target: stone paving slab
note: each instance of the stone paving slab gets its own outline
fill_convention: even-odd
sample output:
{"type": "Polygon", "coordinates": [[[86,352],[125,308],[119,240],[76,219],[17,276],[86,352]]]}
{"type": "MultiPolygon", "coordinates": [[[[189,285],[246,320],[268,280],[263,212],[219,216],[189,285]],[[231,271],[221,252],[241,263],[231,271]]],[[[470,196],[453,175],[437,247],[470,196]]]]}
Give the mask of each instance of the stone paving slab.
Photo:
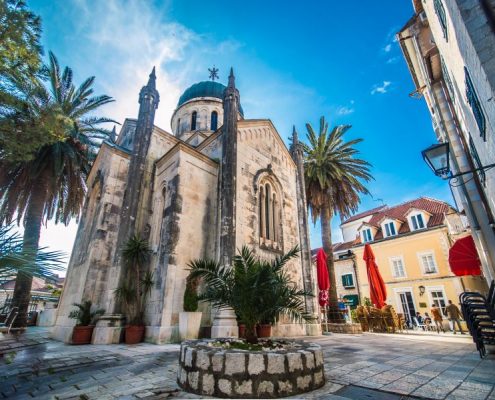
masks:
{"type": "MultiPolygon", "coordinates": [[[[296,398],[321,399],[405,399],[410,398],[451,399],[495,399],[495,357],[491,355],[481,361],[470,338],[450,338],[429,336],[361,334],[357,335],[334,334],[308,339],[321,345],[324,353],[326,383],[324,387],[296,398]]],[[[0,388],[0,398],[25,399],[137,399],[194,398],[199,396],[180,391],[176,383],[176,373],[178,364],[179,346],[174,344],[162,345],[141,344],[133,346],[119,345],[103,345],[71,346],[49,340],[44,330],[33,330],[22,337],[17,338],[0,336],[0,388]]]]}

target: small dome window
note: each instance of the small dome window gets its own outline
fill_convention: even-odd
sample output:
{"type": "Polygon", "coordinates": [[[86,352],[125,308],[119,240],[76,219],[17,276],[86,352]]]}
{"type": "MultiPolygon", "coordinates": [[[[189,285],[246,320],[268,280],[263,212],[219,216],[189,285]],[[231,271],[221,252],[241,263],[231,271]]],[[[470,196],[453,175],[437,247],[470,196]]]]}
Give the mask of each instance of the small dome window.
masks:
{"type": "Polygon", "coordinates": [[[218,127],[218,113],[215,111],[214,110],[211,114],[211,120],[210,127],[212,131],[216,131],[218,127]]]}
{"type": "Polygon", "coordinates": [[[197,113],[195,110],[192,114],[191,119],[191,131],[192,131],[196,130],[197,118],[197,113]]]}

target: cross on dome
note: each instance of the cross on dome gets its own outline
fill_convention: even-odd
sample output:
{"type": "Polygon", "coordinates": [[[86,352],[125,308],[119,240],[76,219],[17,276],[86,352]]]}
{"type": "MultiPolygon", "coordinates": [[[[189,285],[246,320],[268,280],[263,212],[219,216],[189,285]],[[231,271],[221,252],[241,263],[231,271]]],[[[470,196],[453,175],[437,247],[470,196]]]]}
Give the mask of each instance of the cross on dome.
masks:
{"type": "Polygon", "coordinates": [[[209,73],[209,78],[213,81],[215,81],[215,79],[219,79],[218,72],[219,70],[213,66],[213,68],[208,68],[209,73]]]}

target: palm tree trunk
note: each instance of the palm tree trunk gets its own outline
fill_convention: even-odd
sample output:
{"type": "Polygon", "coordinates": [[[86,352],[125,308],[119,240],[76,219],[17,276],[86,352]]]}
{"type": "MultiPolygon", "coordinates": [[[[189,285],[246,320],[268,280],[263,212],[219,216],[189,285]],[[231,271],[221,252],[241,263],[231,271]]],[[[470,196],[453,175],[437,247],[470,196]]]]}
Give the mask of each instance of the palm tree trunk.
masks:
{"type": "MultiPolygon", "coordinates": [[[[23,250],[29,252],[32,260],[34,263],[37,254],[44,209],[47,192],[48,182],[46,176],[41,175],[39,178],[32,192],[37,194],[31,197],[24,219],[23,250]]],[[[27,316],[31,295],[32,275],[25,272],[18,272],[15,284],[12,302],[12,307],[18,307],[19,314],[14,322],[13,327],[24,331],[27,326],[27,316]]]]}
{"type": "Polygon", "coordinates": [[[333,255],[331,231],[331,224],[332,212],[328,209],[329,205],[324,205],[321,210],[320,217],[322,240],[322,246],[327,258],[327,267],[330,281],[329,298],[329,310],[328,317],[330,322],[335,322],[340,323],[344,322],[343,316],[340,312],[338,305],[338,301],[335,272],[333,255]]]}

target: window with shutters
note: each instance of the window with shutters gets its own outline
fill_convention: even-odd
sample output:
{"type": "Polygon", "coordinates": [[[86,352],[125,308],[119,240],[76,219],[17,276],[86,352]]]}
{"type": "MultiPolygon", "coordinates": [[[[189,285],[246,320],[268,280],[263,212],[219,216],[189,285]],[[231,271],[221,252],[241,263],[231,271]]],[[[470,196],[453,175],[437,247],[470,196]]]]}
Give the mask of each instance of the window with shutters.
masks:
{"type": "Polygon", "coordinates": [[[365,229],[363,229],[361,233],[362,242],[365,243],[371,242],[373,240],[372,235],[371,229],[369,228],[365,229]]]}
{"type": "Polygon", "coordinates": [[[466,94],[467,100],[473,113],[475,120],[480,132],[480,136],[486,141],[486,119],[480,102],[474,86],[469,73],[466,67],[464,67],[465,75],[466,94]]]}
{"type": "Polygon", "coordinates": [[[454,89],[450,75],[448,71],[445,63],[443,57],[440,58],[441,62],[441,65],[442,73],[447,90],[450,97],[453,103],[455,103],[455,100],[454,89]]]}
{"type": "Polygon", "coordinates": [[[395,278],[404,278],[406,277],[406,273],[404,263],[402,256],[398,256],[396,257],[392,257],[390,258],[390,262],[392,270],[392,276],[395,278]]]}
{"type": "Polygon", "coordinates": [[[342,286],[343,284],[344,288],[353,288],[355,287],[352,273],[348,273],[350,274],[344,274],[341,276],[342,282],[342,286]]]}
{"type": "Polygon", "coordinates": [[[411,218],[411,223],[412,227],[411,227],[413,231],[421,229],[424,229],[425,227],[424,219],[422,214],[418,213],[419,214],[412,215],[411,218]]]}
{"type": "Polygon", "coordinates": [[[396,230],[394,222],[389,222],[384,224],[385,232],[385,237],[395,236],[396,234],[396,230]]]}
{"type": "Polygon", "coordinates": [[[445,40],[448,41],[448,37],[447,24],[446,14],[444,6],[441,0],[434,0],[434,6],[435,12],[437,15],[445,40]]]}
{"type": "Polygon", "coordinates": [[[420,264],[423,274],[434,274],[438,273],[438,268],[435,259],[433,251],[430,251],[426,252],[418,253],[418,256],[420,264]]]}

